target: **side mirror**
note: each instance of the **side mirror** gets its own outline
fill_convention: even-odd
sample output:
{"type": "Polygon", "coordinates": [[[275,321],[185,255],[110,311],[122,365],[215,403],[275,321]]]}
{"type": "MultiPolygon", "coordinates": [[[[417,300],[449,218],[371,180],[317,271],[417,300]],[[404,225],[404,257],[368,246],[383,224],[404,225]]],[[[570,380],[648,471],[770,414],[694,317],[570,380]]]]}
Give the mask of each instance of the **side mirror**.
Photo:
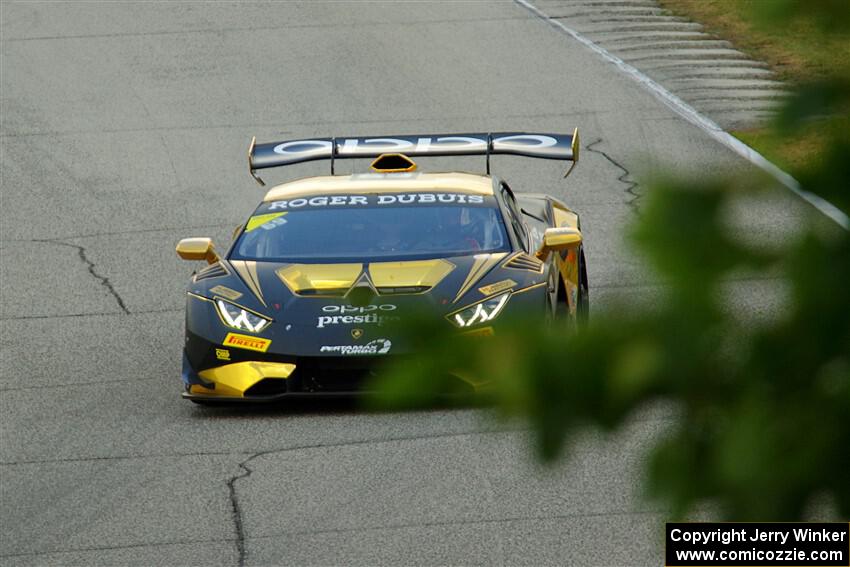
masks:
{"type": "Polygon", "coordinates": [[[571,227],[563,227],[559,228],[549,228],[545,230],[541,247],[536,254],[539,259],[545,260],[551,251],[560,251],[578,248],[582,243],[583,239],[579,230],[571,227]]]}
{"type": "Polygon", "coordinates": [[[205,260],[210,264],[217,262],[220,258],[215,249],[211,238],[187,238],[179,241],[176,247],[177,254],[184,260],[205,260]]]}
{"type": "Polygon", "coordinates": [[[244,225],[240,224],[234,230],[232,234],[232,240],[235,240],[240,233],[244,227],[244,225]]]}

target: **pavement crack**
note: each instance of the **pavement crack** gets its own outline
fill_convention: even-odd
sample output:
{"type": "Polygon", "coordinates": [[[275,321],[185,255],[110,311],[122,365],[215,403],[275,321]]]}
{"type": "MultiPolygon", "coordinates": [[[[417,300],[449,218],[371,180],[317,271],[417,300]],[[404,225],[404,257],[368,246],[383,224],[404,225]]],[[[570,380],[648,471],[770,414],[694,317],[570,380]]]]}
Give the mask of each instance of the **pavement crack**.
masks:
{"type": "Polygon", "coordinates": [[[501,524],[511,524],[521,522],[538,522],[558,520],[562,521],[567,520],[624,517],[659,516],[664,514],[663,510],[649,509],[645,510],[617,510],[520,515],[486,518],[478,518],[438,519],[367,526],[288,530],[250,538],[254,540],[271,540],[283,537],[313,536],[335,534],[358,534],[374,532],[397,530],[408,530],[412,528],[454,527],[463,526],[489,526],[501,524]]]}
{"type": "Polygon", "coordinates": [[[241,455],[245,455],[250,454],[246,451],[200,451],[198,452],[187,452],[146,454],[138,455],[98,456],[42,459],[36,459],[0,462],[0,467],[5,466],[10,467],[19,466],[64,463],[79,463],[109,461],[120,461],[154,459],[164,459],[224,456],[241,455]]]}
{"type": "Polygon", "coordinates": [[[65,41],[72,40],[124,38],[130,37],[151,38],[161,36],[167,36],[193,34],[214,34],[218,36],[230,33],[248,33],[255,34],[259,31],[281,31],[291,29],[332,29],[337,28],[387,26],[395,27],[401,25],[406,26],[444,24],[448,23],[455,24],[459,22],[496,22],[521,21],[525,18],[512,17],[466,18],[460,18],[446,19],[442,18],[414,20],[406,22],[374,22],[354,23],[350,22],[340,23],[331,22],[327,23],[290,23],[285,25],[241,26],[218,28],[204,28],[184,30],[158,30],[126,32],[97,33],[23,37],[4,39],[2,43],[12,43],[42,41],[65,41]]]}
{"type": "MultiPolygon", "coordinates": [[[[408,522],[361,527],[346,527],[315,529],[295,529],[253,537],[252,540],[261,541],[274,540],[283,537],[291,537],[342,534],[355,534],[416,528],[471,526],[479,525],[486,526],[524,522],[538,524],[542,521],[629,517],[663,516],[664,510],[646,510],[616,510],[581,513],[520,515],[491,518],[469,519],[437,519],[428,521],[408,522]]],[[[31,558],[55,554],[81,553],[114,550],[126,550],[195,544],[212,544],[232,541],[229,538],[201,539],[200,538],[97,546],[60,548],[35,551],[24,551],[8,553],[0,553],[0,559],[27,557],[31,558]]]]}
{"type": "Polygon", "coordinates": [[[237,465],[243,472],[228,479],[227,484],[231,506],[231,514],[236,538],[235,543],[238,555],[238,563],[239,567],[244,567],[247,554],[245,547],[245,533],[242,510],[235,485],[237,481],[250,477],[253,472],[247,465],[251,460],[274,451],[263,451],[252,454],[237,465]]]}
{"type": "Polygon", "coordinates": [[[111,384],[149,382],[158,381],[158,377],[154,378],[144,378],[118,379],[69,383],[59,384],[41,384],[32,386],[12,387],[0,387],[0,393],[36,390],[56,389],[60,388],[67,389],[69,385],[74,387],[101,386],[105,384],[111,384]]]}
{"type": "MultiPolygon", "coordinates": [[[[180,458],[206,456],[246,455],[246,459],[239,464],[242,466],[255,459],[268,455],[320,449],[331,449],[393,443],[419,441],[430,441],[442,439],[488,435],[523,434],[528,430],[519,428],[505,428],[488,430],[474,430],[372,439],[332,441],[321,443],[311,443],[266,449],[259,451],[244,450],[158,453],[78,457],[30,459],[14,461],[0,461],[0,466],[18,466],[53,463],[74,463],[98,461],[135,460],[169,458],[180,458]]],[[[652,416],[644,418],[635,418],[635,422],[668,421],[668,416],[657,417],[652,416]]],[[[227,482],[236,481],[249,475],[245,474],[235,477],[227,482]]]]}
{"type": "Polygon", "coordinates": [[[635,181],[629,178],[631,174],[629,170],[603,150],[595,149],[594,146],[603,142],[603,138],[599,138],[584,147],[586,150],[603,156],[607,161],[619,169],[624,172],[616,179],[627,186],[625,191],[630,197],[626,203],[635,213],[639,213],[638,202],[641,196],[637,191],[639,184],[635,181]]]}
{"type": "Polygon", "coordinates": [[[106,288],[116,301],[120,309],[126,314],[130,314],[130,312],[121,296],[114,287],[109,278],[98,273],[95,269],[95,265],[87,256],[86,247],[57,240],[49,240],[36,240],[40,242],[46,242],[58,245],[65,246],[77,249],[80,260],[87,266],[88,271],[95,279],[99,280],[102,286],[106,288]]]}
{"type": "MultiPolygon", "coordinates": [[[[251,476],[254,471],[248,467],[248,463],[255,459],[268,455],[284,453],[290,451],[316,448],[337,447],[368,444],[376,441],[367,441],[358,441],[341,443],[319,444],[303,447],[274,448],[256,452],[252,454],[237,465],[243,472],[233,476],[227,480],[226,484],[228,488],[231,507],[231,513],[235,534],[235,542],[238,555],[238,567],[244,567],[247,555],[247,551],[245,547],[246,538],[243,512],[236,488],[236,483],[251,476]]],[[[416,436],[407,438],[377,441],[378,442],[390,442],[400,440],[409,440],[428,439],[448,436],[467,435],[471,433],[467,433],[430,436],[416,436]]]]}
{"type": "Polygon", "coordinates": [[[130,312],[128,311],[78,313],[47,315],[36,315],[5,317],[0,317],[0,321],[14,321],[29,320],[52,319],[88,317],[114,316],[133,315],[133,316],[164,313],[175,313],[184,311],[184,308],[170,308],[168,309],[140,310],[130,312]]]}
{"type": "Polygon", "coordinates": [[[138,234],[162,232],[183,231],[199,229],[212,229],[231,228],[238,222],[234,221],[230,223],[209,224],[190,226],[181,226],[150,228],[144,228],[108,231],[60,236],[54,236],[49,239],[18,238],[6,239],[0,240],[0,242],[54,242],[64,240],[74,240],[90,238],[96,238],[109,236],[138,234]]]}

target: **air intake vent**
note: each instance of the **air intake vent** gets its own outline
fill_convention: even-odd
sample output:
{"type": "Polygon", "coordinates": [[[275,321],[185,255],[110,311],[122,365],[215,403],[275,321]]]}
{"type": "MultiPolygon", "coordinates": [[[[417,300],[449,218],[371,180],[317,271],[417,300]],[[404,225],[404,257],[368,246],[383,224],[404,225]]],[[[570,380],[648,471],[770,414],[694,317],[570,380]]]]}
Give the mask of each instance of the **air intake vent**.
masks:
{"type": "Polygon", "coordinates": [[[371,165],[371,169],[377,172],[386,173],[392,173],[411,172],[416,170],[417,166],[410,158],[403,154],[382,154],[375,159],[371,165]]]}
{"type": "Polygon", "coordinates": [[[248,398],[253,397],[266,397],[281,394],[287,392],[287,380],[278,378],[265,378],[248,388],[244,393],[244,397],[248,398]]]}
{"type": "Polygon", "coordinates": [[[423,293],[432,288],[429,286],[399,286],[395,287],[378,287],[377,290],[380,295],[399,295],[423,293]]]}
{"type": "Polygon", "coordinates": [[[544,265],[542,261],[534,257],[524,253],[520,253],[513,256],[503,265],[506,268],[530,271],[538,273],[542,273],[544,265]]]}
{"type": "Polygon", "coordinates": [[[229,274],[228,270],[219,261],[199,271],[195,276],[194,281],[197,281],[224,276],[229,274]]]}
{"type": "Polygon", "coordinates": [[[298,290],[297,295],[306,296],[317,296],[328,297],[337,296],[342,297],[348,292],[350,288],[325,288],[323,289],[309,288],[298,290]]]}

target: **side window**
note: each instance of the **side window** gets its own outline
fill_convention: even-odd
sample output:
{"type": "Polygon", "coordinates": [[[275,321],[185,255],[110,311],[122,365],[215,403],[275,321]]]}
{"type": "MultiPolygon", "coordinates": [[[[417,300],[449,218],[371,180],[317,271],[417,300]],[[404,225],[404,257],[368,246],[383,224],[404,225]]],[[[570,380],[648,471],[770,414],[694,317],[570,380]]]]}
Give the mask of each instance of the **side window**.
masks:
{"type": "Polygon", "coordinates": [[[528,237],[526,228],[522,221],[522,217],[514,196],[509,187],[505,183],[501,183],[501,190],[502,196],[508,210],[508,215],[514,231],[518,238],[523,249],[528,251],[528,237]]]}

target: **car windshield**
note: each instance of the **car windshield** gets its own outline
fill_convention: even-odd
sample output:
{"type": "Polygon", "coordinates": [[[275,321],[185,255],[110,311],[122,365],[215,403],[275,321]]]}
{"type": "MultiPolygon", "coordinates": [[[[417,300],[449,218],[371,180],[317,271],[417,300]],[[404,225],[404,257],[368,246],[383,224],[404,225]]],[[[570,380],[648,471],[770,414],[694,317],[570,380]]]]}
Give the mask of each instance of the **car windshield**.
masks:
{"type": "Polygon", "coordinates": [[[411,194],[391,195],[356,195],[308,197],[262,204],[250,219],[231,252],[231,259],[267,261],[366,261],[376,258],[387,260],[420,259],[509,250],[509,245],[504,224],[494,198],[476,195],[423,193],[411,194]]]}

